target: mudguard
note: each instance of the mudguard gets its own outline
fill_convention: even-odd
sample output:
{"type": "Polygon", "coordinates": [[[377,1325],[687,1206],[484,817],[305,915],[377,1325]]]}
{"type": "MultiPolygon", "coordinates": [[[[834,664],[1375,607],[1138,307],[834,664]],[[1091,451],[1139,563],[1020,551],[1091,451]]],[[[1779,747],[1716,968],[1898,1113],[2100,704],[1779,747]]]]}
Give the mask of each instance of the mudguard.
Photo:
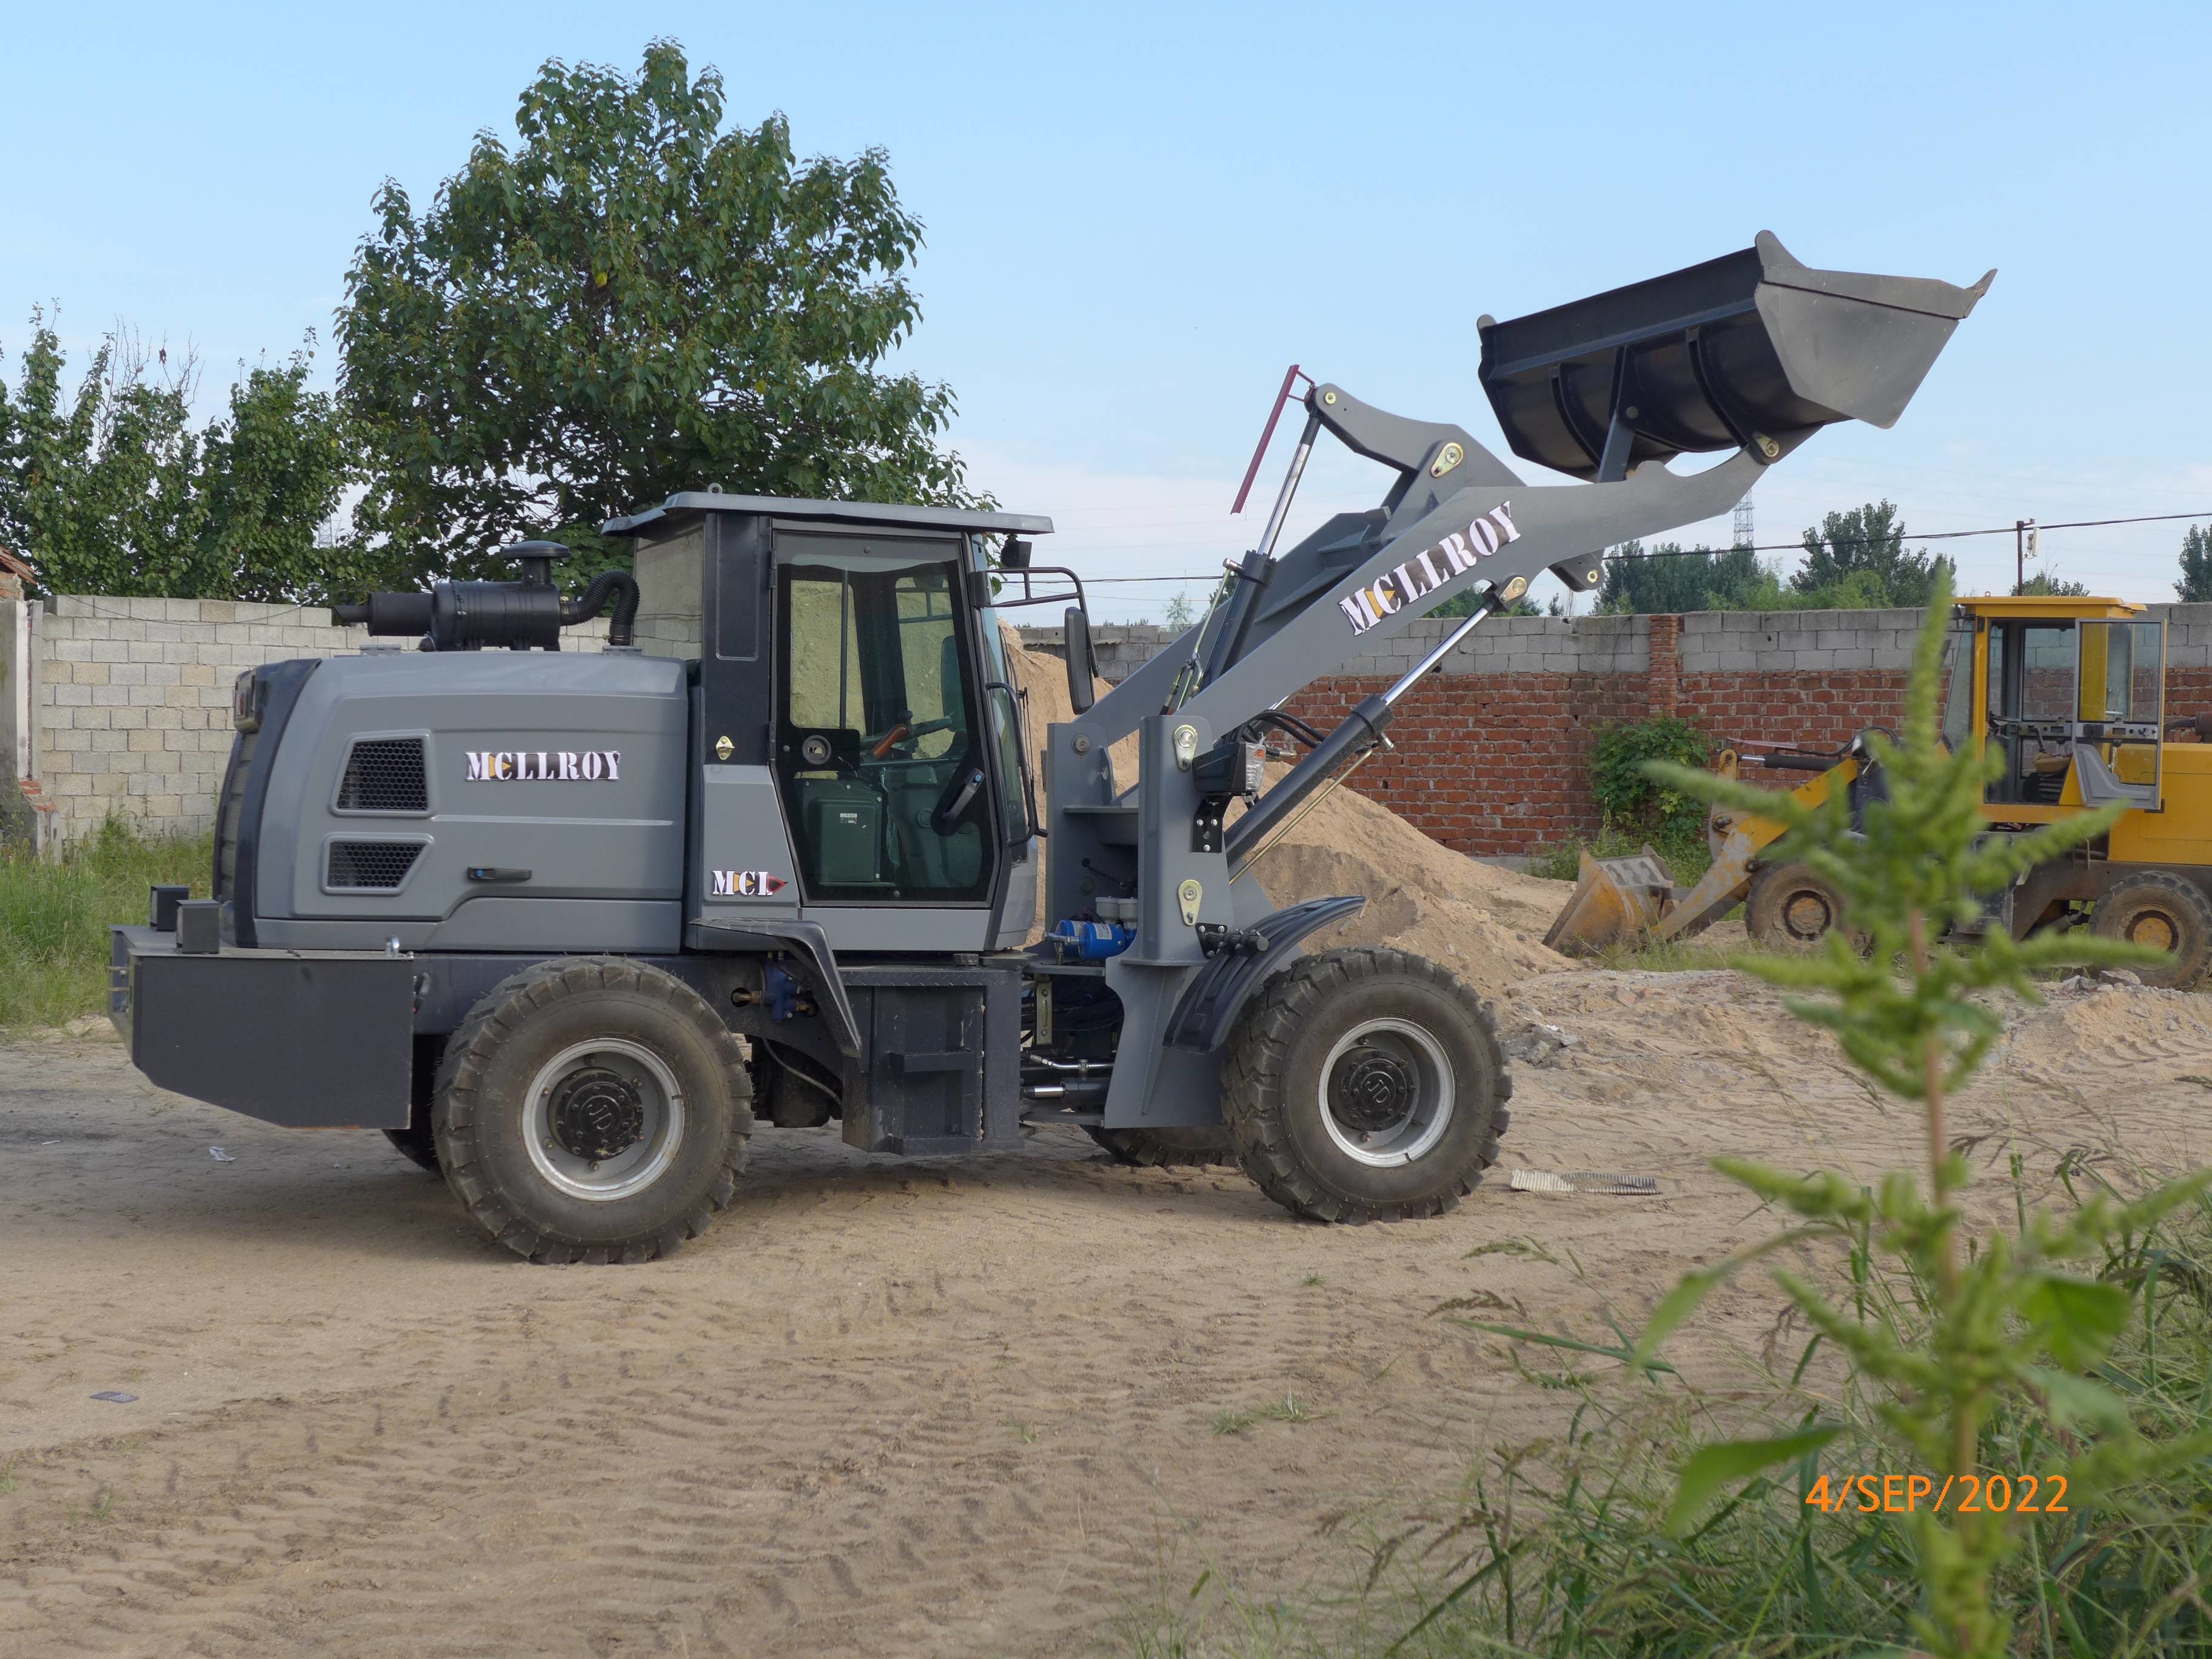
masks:
{"type": "Polygon", "coordinates": [[[1200,1052],[1214,1051],[1224,1046],[1247,1000],[1308,935],[1324,927],[1357,914],[1366,905],[1364,896],[1347,896],[1313,899],[1275,913],[1249,931],[1262,941],[1257,950],[1244,951],[1224,950],[1209,959],[1184,993],[1170,1023],[1166,1040],[1170,1047],[1200,1052]]]}

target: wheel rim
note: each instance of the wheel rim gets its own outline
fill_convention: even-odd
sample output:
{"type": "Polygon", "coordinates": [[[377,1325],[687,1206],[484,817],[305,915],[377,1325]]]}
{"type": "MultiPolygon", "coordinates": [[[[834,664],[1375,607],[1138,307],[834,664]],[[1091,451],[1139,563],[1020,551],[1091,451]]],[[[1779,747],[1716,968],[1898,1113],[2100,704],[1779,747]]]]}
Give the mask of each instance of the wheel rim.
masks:
{"type": "Polygon", "coordinates": [[[672,1164],[683,1138],[685,1109],[680,1088],[666,1063],[644,1046],[623,1039],[603,1037],[570,1046],[550,1060],[532,1079],[525,1111],[526,1142],[532,1164],[546,1182],[571,1197],[606,1202],[629,1196],[653,1184],[672,1164]]]}
{"type": "Polygon", "coordinates": [[[1448,1130],[1455,1108],[1452,1068],[1437,1039],[1420,1026],[1400,1018],[1379,1018],[1361,1023],[1339,1039],[1322,1065],[1318,1089],[1322,1121],[1335,1147],[1357,1162],[1379,1167],[1409,1164],[1432,1150],[1448,1130]]]}
{"type": "Polygon", "coordinates": [[[2128,942],[2170,953],[2178,949],[2179,939],[2179,930],[2173,918],[2158,910],[2147,910],[2129,920],[2124,934],[2128,942]]]}
{"type": "Polygon", "coordinates": [[[1796,940],[1809,943],[1820,939],[1832,924],[1832,912],[1826,894],[1810,888],[1796,890],[1787,895],[1779,911],[1784,929],[1796,940]]]}

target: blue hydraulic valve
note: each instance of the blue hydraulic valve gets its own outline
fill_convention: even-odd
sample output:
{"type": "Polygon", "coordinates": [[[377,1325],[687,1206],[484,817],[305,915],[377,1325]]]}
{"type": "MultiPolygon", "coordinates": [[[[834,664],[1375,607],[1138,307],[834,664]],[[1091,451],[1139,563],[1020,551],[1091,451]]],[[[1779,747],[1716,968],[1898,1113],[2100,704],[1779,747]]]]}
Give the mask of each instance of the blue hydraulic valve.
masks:
{"type": "Polygon", "coordinates": [[[1124,952],[1135,939],[1135,929],[1120,922],[1069,919],[1057,922],[1051,933],[1062,959],[1092,962],[1106,960],[1124,952]]]}

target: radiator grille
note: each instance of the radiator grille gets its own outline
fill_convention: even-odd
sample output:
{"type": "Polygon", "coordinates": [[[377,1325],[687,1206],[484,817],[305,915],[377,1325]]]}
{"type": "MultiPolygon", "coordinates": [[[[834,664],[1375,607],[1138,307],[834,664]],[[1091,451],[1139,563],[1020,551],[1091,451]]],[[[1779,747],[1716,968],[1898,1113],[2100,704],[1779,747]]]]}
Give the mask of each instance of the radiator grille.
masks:
{"type": "Polygon", "coordinates": [[[422,849],[422,842],[337,841],[329,843],[326,884],[331,889],[390,890],[399,887],[422,849]]]}
{"type": "Polygon", "coordinates": [[[427,775],[423,740],[419,738],[361,739],[352,744],[340,785],[337,805],[339,811],[416,814],[428,811],[427,775]]]}

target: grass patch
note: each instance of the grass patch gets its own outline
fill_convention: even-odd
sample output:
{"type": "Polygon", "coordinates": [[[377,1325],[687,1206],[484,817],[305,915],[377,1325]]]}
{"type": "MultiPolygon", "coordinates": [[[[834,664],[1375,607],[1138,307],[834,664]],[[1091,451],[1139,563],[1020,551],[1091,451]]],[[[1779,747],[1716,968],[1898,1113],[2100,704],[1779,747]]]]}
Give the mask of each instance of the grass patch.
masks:
{"type": "Polygon", "coordinates": [[[1592,961],[1592,965],[1612,970],[1658,972],[1695,972],[1729,968],[1746,957],[1765,957],[1783,954],[1762,948],[1741,938],[1717,940],[1700,935],[1602,952],[1592,961]]]}
{"type": "Polygon", "coordinates": [[[1577,878],[1579,856],[1585,848],[1599,858],[1625,857],[1640,853],[1647,842],[1666,860],[1677,884],[1685,888],[1696,883],[1711,864],[1711,855],[1701,824],[1692,829],[1672,828],[1653,837],[1625,830],[1609,823],[1594,836],[1573,838],[1538,850],[1530,855],[1527,873],[1547,879],[1571,882],[1577,878]]]}
{"type": "Polygon", "coordinates": [[[1282,1399],[1248,1409],[1224,1409],[1216,1413],[1211,1425],[1216,1435],[1241,1435],[1261,1422],[1304,1423],[1322,1420],[1331,1413],[1316,1412],[1288,1392],[1282,1399]]]}
{"type": "Polygon", "coordinates": [[[106,1006],[110,925],[145,921],[149,884],[191,884],[195,898],[209,895],[212,845],[208,836],[154,836],[120,819],[112,819],[96,834],[46,859],[25,854],[0,854],[0,1028],[56,1024],[106,1006]]]}

